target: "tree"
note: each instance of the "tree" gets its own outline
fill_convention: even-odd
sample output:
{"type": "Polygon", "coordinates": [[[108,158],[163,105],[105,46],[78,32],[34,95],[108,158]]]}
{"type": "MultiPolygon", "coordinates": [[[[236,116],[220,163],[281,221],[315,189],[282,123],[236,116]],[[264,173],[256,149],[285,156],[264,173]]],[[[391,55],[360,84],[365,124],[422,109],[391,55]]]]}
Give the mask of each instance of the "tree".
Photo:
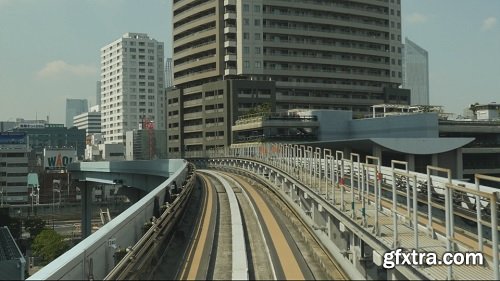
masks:
{"type": "Polygon", "coordinates": [[[69,249],[69,245],[65,242],[63,237],[55,231],[51,229],[43,229],[36,237],[32,245],[32,248],[35,255],[41,258],[46,262],[50,262],[65,252],[69,249]]]}
{"type": "Polygon", "coordinates": [[[257,106],[250,109],[247,113],[248,114],[266,114],[271,113],[271,110],[272,108],[270,103],[264,103],[257,105],[257,106]]]}
{"type": "Polygon", "coordinates": [[[25,229],[30,233],[30,237],[33,239],[34,238],[40,234],[40,232],[44,230],[46,224],[45,221],[39,218],[35,217],[36,218],[31,218],[27,219],[24,223],[25,229]]]}

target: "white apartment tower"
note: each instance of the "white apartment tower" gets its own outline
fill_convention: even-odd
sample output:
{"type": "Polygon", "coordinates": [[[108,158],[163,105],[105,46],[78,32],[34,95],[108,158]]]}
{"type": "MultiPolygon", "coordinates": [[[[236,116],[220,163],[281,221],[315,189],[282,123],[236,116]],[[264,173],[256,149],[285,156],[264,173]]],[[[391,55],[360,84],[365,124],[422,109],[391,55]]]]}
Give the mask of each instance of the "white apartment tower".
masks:
{"type": "Polygon", "coordinates": [[[138,129],[140,124],[146,119],[153,121],[156,129],[165,129],[164,96],[164,47],[163,43],[149,37],[143,33],[126,33],[119,39],[101,48],[101,114],[102,132],[106,143],[124,143],[126,131],[138,129]]]}

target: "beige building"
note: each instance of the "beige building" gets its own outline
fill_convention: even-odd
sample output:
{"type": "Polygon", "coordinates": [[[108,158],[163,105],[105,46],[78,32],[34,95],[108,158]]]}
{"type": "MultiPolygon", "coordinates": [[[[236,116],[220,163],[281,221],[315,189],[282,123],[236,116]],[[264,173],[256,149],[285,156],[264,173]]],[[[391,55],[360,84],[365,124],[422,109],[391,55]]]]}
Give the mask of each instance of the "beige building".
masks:
{"type": "MultiPolygon", "coordinates": [[[[408,91],[399,89],[402,81],[401,0],[354,0],[350,1],[330,0],[304,1],[270,0],[214,0],[210,1],[194,0],[180,0],[173,3],[173,58],[174,86],[184,93],[193,92],[189,89],[211,82],[232,79],[246,79],[254,81],[272,81],[276,87],[271,99],[275,101],[276,111],[281,112],[291,109],[337,109],[352,110],[354,115],[361,116],[370,112],[370,105],[385,103],[408,104],[410,100],[408,91]]],[[[230,91],[224,94],[235,96],[230,91]]]]}

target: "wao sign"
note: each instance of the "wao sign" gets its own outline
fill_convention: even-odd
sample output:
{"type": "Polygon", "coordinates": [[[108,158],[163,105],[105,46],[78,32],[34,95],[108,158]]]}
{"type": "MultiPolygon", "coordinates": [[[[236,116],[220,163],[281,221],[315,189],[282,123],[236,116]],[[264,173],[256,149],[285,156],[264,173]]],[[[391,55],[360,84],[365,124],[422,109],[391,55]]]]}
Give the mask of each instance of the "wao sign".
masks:
{"type": "Polygon", "coordinates": [[[67,165],[73,162],[77,162],[77,155],[76,150],[66,149],[68,150],[58,150],[44,149],[44,169],[54,170],[55,169],[57,170],[66,169],[67,165]]]}

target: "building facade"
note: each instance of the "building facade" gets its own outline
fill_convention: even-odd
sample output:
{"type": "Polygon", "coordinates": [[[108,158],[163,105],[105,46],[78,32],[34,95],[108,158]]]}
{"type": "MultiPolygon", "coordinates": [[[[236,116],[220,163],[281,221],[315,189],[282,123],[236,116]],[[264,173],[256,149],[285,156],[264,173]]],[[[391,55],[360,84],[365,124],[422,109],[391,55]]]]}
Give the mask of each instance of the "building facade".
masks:
{"type": "Polygon", "coordinates": [[[101,113],[99,109],[99,106],[93,106],[95,107],[91,107],[90,111],[81,114],[74,117],[74,126],[81,130],[85,130],[86,131],[86,135],[88,136],[92,134],[101,133],[101,113]]]}
{"type": "MultiPolygon", "coordinates": [[[[439,120],[439,133],[440,137],[467,137],[474,138],[474,141],[470,143],[461,149],[463,155],[461,163],[463,167],[463,178],[469,180],[469,182],[474,182],[474,174],[478,173],[498,177],[500,177],[500,120],[439,120]]],[[[500,188],[500,184],[492,182],[488,185],[500,188]]]]}
{"type": "Polygon", "coordinates": [[[44,148],[71,148],[76,149],[78,157],[82,160],[85,150],[86,132],[75,127],[67,128],[62,124],[44,124],[43,127],[20,127],[10,130],[13,132],[21,132],[26,133],[29,147],[37,157],[42,157],[44,148]]]}
{"type": "Polygon", "coordinates": [[[66,124],[65,124],[67,128],[70,128],[74,126],[73,122],[73,118],[78,115],[88,111],[88,100],[84,99],[66,99],[66,124]]]}
{"type": "Polygon", "coordinates": [[[165,128],[164,98],[165,78],[164,71],[164,47],[163,43],[151,38],[147,34],[139,33],[126,33],[119,39],[101,48],[101,116],[102,132],[106,143],[124,143],[126,131],[137,129],[141,121],[145,118],[154,121],[156,128],[161,129],[165,128]]]}
{"type": "Polygon", "coordinates": [[[370,105],[384,103],[408,103],[407,95],[392,95],[386,100],[383,94],[385,88],[398,88],[402,82],[401,1],[296,1],[292,4],[288,1],[210,1],[175,1],[173,10],[174,74],[174,87],[187,88],[218,80],[238,77],[255,80],[276,81],[276,99],[278,112],[295,108],[320,109],[348,109],[354,112],[369,112],[370,105]]]}
{"type": "Polygon", "coordinates": [[[428,52],[417,44],[405,37],[404,54],[404,76],[403,87],[411,90],[411,105],[430,105],[429,90],[429,69],[428,52]]]}
{"type": "Polygon", "coordinates": [[[27,137],[25,133],[4,132],[0,134],[0,199],[1,205],[5,204],[26,203],[28,202],[28,188],[27,184],[28,166],[28,157],[30,150],[27,141],[27,137]]]}
{"type": "MultiPolygon", "coordinates": [[[[410,104],[409,91],[401,90],[402,78],[401,8],[400,0],[388,1],[296,1],[292,2],[283,0],[269,1],[258,0],[248,1],[208,1],[186,0],[173,2],[173,58],[174,86],[182,91],[181,95],[197,91],[197,87],[223,80],[243,80],[274,83],[274,92],[272,97],[277,113],[293,109],[335,109],[350,110],[358,117],[368,114],[371,105],[383,103],[410,104]]],[[[181,102],[178,109],[171,109],[181,114],[188,109],[181,102]]],[[[227,92],[226,100],[234,99],[235,93],[227,92]]],[[[167,97],[170,101],[177,93],[167,97]]],[[[237,116],[231,116],[231,120],[236,120],[237,116]]]]}
{"type": "Polygon", "coordinates": [[[263,104],[269,105],[269,110],[275,111],[276,107],[275,96],[275,81],[227,80],[222,80],[184,89],[175,89],[167,93],[167,142],[169,157],[174,158],[198,155],[203,152],[214,148],[228,146],[232,143],[233,135],[230,125],[235,123],[238,117],[247,113],[263,104]]]}
{"type": "Polygon", "coordinates": [[[165,130],[138,130],[128,131],[126,134],[126,149],[125,147],[126,155],[126,160],[144,160],[163,159],[167,159],[167,134],[165,130]]]}
{"type": "Polygon", "coordinates": [[[165,78],[165,88],[169,88],[173,86],[173,71],[172,58],[167,58],[165,62],[165,73],[166,77],[165,78]]]}

